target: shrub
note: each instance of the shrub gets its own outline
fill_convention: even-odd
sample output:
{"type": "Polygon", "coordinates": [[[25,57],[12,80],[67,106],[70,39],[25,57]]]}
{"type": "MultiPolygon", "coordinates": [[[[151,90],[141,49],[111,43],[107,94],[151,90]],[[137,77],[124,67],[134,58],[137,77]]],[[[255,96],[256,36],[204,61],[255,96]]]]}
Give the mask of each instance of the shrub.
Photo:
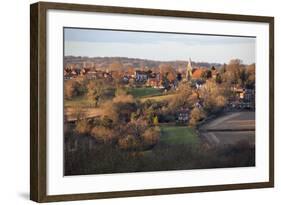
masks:
{"type": "Polygon", "coordinates": [[[114,130],[106,128],[107,127],[100,126],[96,126],[91,129],[91,136],[93,136],[98,142],[105,143],[112,143],[115,138],[114,131],[114,130]]]}
{"type": "Polygon", "coordinates": [[[90,127],[86,119],[81,119],[83,120],[79,120],[76,122],[75,131],[79,134],[87,134],[89,132],[90,128],[90,127]]]}
{"type": "Polygon", "coordinates": [[[146,145],[154,145],[158,143],[160,136],[160,129],[157,125],[156,127],[152,127],[146,130],[142,136],[143,142],[146,145]]]}
{"type": "Polygon", "coordinates": [[[195,127],[197,125],[198,121],[202,120],[206,115],[204,111],[202,111],[204,110],[196,107],[194,108],[193,108],[190,114],[190,117],[189,124],[191,127],[195,127]]]}
{"type": "Polygon", "coordinates": [[[72,99],[74,97],[80,96],[84,94],[85,92],[85,88],[82,84],[77,81],[71,80],[64,82],[64,94],[65,98],[70,99],[72,99]]]}
{"type": "Polygon", "coordinates": [[[132,135],[129,135],[125,137],[118,140],[118,144],[121,149],[128,150],[135,150],[140,149],[141,145],[140,141],[132,135]]]}

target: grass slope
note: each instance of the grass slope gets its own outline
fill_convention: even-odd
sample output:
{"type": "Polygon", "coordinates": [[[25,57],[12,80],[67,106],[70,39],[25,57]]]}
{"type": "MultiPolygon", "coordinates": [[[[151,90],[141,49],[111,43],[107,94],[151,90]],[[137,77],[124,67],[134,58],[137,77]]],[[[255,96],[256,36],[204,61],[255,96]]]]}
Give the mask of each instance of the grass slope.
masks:
{"type": "Polygon", "coordinates": [[[175,144],[197,144],[199,143],[199,139],[197,135],[193,129],[183,126],[167,126],[163,125],[162,127],[161,125],[161,133],[160,142],[161,142],[172,145],[175,144]]]}
{"type": "Polygon", "coordinates": [[[141,98],[146,96],[150,96],[159,95],[163,92],[161,91],[163,90],[149,87],[147,88],[131,88],[129,91],[130,94],[137,98],[141,98]]]}

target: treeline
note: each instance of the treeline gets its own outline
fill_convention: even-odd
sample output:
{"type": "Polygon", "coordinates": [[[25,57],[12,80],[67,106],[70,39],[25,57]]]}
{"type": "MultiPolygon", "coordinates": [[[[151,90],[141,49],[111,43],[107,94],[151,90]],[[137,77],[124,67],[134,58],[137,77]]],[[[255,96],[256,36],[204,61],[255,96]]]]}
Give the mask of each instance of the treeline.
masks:
{"type": "Polygon", "coordinates": [[[249,145],[249,143],[245,141],[241,141],[236,145],[227,145],[219,147],[208,148],[203,144],[197,147],[179,144],[171,146],[167,144],[159,144],[152,149],[149,154],[142,152],[125,152],[113,146],[107,145],[96,145],[95,149],[91,150],[83,149],[76,153],[74,152],[65,154],[65,175],[101,174],[112,173],[144,172],[151,171],[180,170],[217,168],[234,167],[240,167],[255,166],[255,148],[249,145]]]}
{"type": "MultiPolygon", "coordinates": [[[[108,68],[113,64],[118,64],[122,65],[121,69],[128,67],[126,66],[131,66],[135,68],[147,68],[145,67],[152,69],[158,68],[161,64],[166,64],[171,66],[176,69],[180,68],[184,68],[188,65],[188,61],[182,61],[178,60],[174,61],[160,61],[144,59],[135,58],[119,57],[93,57],[65,56],[64,59],[64,63],[67,64],[78,64],[82,65],[84,61],[85,62],[93,63],[97,66],[101,68],[108,68]]],[[[196,67],[204,67],[209,68],[213,66],[219,68],[223,65],[219,63],[199,62],[197,62],[193,61],[192,64],[196,67]]]]}

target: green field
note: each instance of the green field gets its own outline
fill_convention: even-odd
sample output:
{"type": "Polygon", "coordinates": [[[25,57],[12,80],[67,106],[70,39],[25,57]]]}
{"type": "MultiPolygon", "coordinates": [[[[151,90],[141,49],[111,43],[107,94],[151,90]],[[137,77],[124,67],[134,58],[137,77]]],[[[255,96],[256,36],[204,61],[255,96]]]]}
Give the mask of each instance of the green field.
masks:
{"type": "MultiPolygon", "coordinates": [[[[149,99],[162,100],[162,98],[165,99],[166,95],[161,95],[163,90],[154,88],[148,87],[145,88],[130,88],[128,91],[128,93],[132,95],[136,98],[145,98],[149,99]]],[[[64,100],[64,105],[67,107],[81,107],[79,108],[86,107],[91,107],[93,106],[93,102],[86,97],[84,96],[79,96],[81,97],[76,97],[70,100],[64,100]]],[[[114,94],[115,90],[113,89],[110,94],[112,94],[108,97],[114,97],[114,94]]]]}
{"type": "Polygon", "coordinates": [[[194,129],[186,127],[187,126],[168,126],[164,125],[162,126],[161,127],[161,133],[160,142],[173,145],[174,144],[197,144],[199,143],[199,139],[197,135],[194,130],[194,129]]]}
{"type": "Polygon", "coordinates": [[[149,87],[144,87],[146,88],[133,88],[129,89],[129,94],[130,94],[137,98],[141,98],[143,97],[150,96],[161,95],[162,93],[162,89],[158,89],[149,87]]]}
{"type": "Polygon", "coordinates": [[[165,95],[152,96],[146,97],[141,98],[142,103],[143,102],[148,100],[161,101],[168,101],[175,97],[175,94],[167,94],[165,95]]]}

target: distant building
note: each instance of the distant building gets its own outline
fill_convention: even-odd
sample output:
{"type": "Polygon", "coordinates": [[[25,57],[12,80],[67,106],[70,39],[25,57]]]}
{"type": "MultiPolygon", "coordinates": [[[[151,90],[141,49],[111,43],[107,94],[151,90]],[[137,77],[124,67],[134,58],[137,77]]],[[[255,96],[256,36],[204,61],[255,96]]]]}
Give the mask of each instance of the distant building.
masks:
{"type": "Polygon", "coordinates": [[[200,68],[195,68],[197,69],[193,69],[192,74],[192,79],[202,79],[202,75],[205,70],[206,69],[200,68]]]}
{"type": "Polygon", "coordinates": [[[236,88],[234,87],[232,90],[234,95],[232,96],[234,97],[229,98],[229,104],[231,108],[240,109],[246,109],[244,108],[250,109],[254,109],[255,107],[255,91],[254,89],[250,89],[236,88]]]}
{"type": "Polygon", "coordinates": [[[177,113],[177,122],[182,124],[186,124],[188,122],[189,118],[189,109],[181,108],[183,109],[180,109],[177,113]]]}
{"type": "Polygon", "coordinates": [[[151,73],[148,78],[146,84],[148,86],[154,87],[155,88],[159,88],[161,85],[161,77],[160,73],[151,73]]]}
{"type": "Polygon", "coordinates": [[[86,68],[84,67],[80,72],[81,75],[87,75],[87,74],[90,70],[90,68],[86,68]]]}
{"type": "Polygon", "coordinates": [[[149,72],[147,71],[142,71],[139,70],[135,71],[135,80],[138,82],[144,82],[148,80],[149,76],[149,72]]]}
{"type": "Polygon", "coordinates": [[[193,71],[192,64],[190,57],[189,60],[186,70],[186,79],[187,81],[191,80],[192,76],[192,69],[193,71]]]}
{"type": "Polygon", "coordinates": [[[130,77],[128,75],[124,75],[122,78],[122,82],[126,84],[129,83],[130,77]]]}

